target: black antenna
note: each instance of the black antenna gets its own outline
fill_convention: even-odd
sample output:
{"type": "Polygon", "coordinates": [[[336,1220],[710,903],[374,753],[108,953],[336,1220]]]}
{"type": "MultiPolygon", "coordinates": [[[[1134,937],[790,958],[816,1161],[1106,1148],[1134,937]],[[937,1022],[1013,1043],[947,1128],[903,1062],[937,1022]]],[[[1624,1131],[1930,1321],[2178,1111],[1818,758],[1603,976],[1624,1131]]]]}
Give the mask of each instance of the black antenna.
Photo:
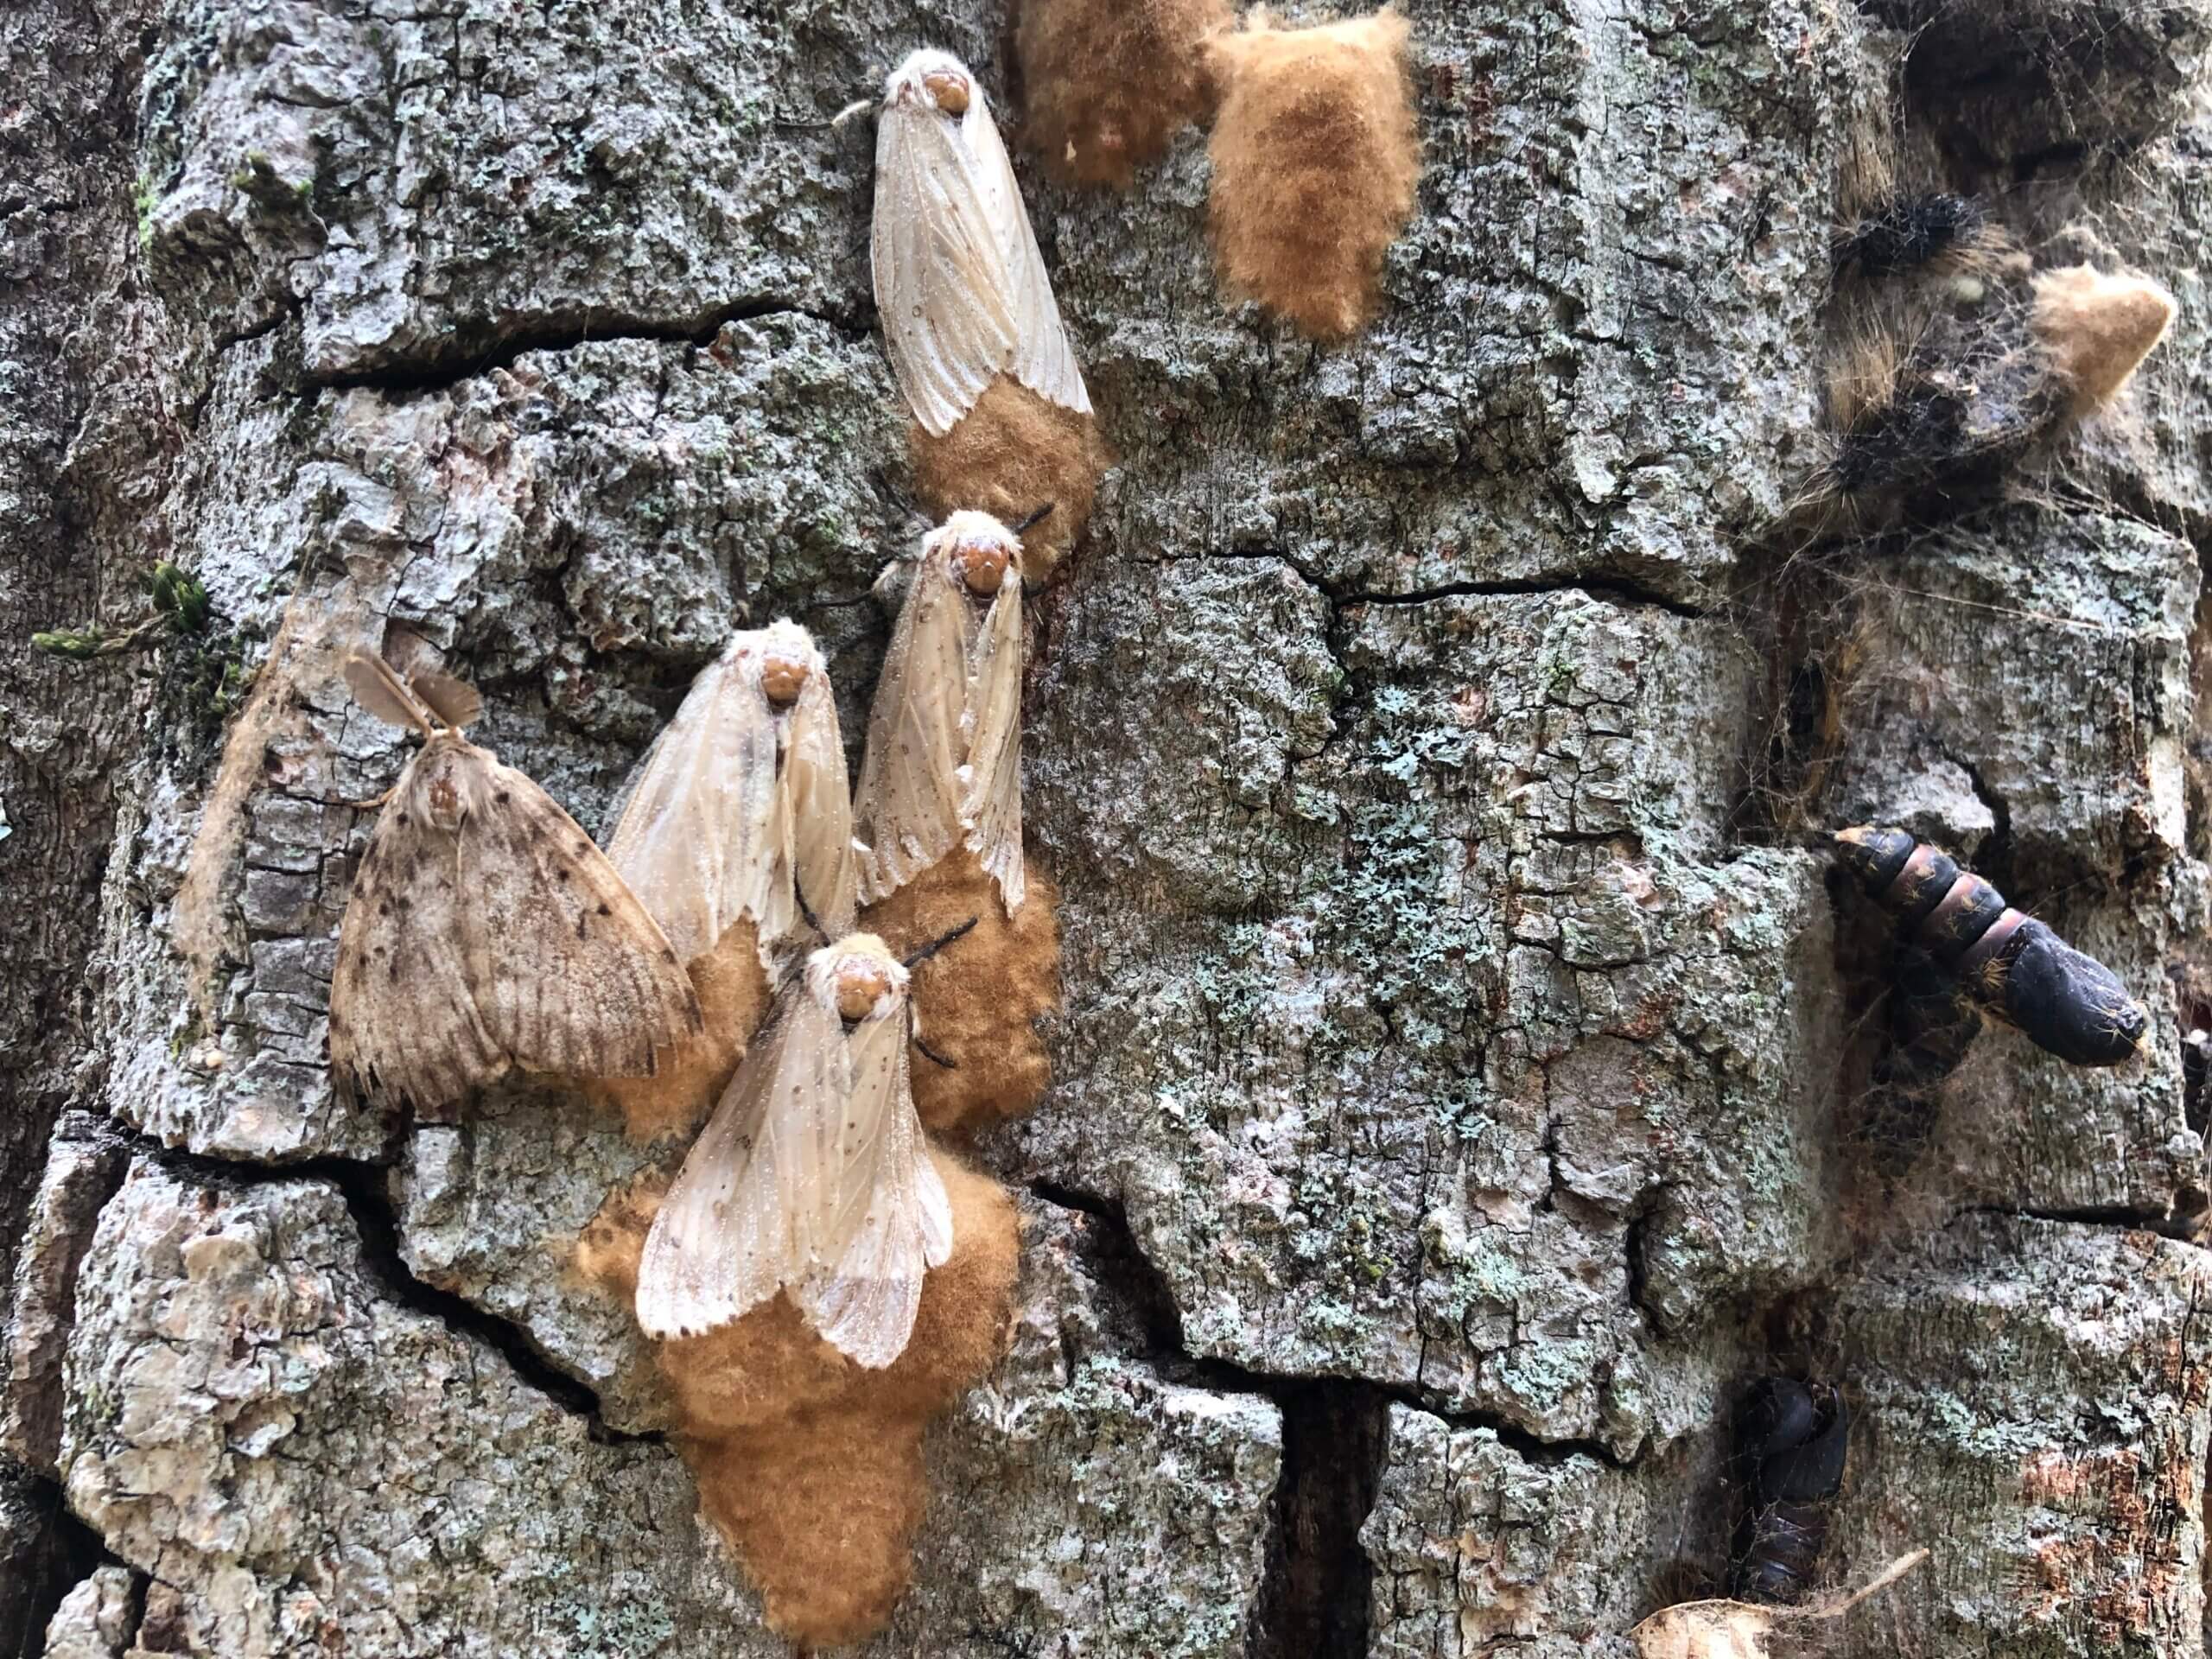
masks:
{"type": "Polygon", "coordinates": [[[822,927],[818,918],[804,898],[802,886],[794,873],[793,880],[793,894],[806,925],[827,943],[831,943],[826,931],[822,927]]]}
{"type": "Polygon", "coordinates": [[[911,1040],[925,1057],[944,1069],[958,1070],[957,1063],[944,1058],[934,1051],[916,1033],[911,1036],[911,1040]]]}
{"type": "Polygon", "coordinates": [[[1019,522],[1010,526],[1013,532],[1018,537],[1034,526],[1053,512],[1056,503],[1048,501],[1019,522]]]}
{"type": "Polygon", "coordinates": [[[945,947],[966,934],[977,925],[980,917],[971,916],[968,920],[905,959],[903,966],[909,970],[934,956],[945,947]]]}

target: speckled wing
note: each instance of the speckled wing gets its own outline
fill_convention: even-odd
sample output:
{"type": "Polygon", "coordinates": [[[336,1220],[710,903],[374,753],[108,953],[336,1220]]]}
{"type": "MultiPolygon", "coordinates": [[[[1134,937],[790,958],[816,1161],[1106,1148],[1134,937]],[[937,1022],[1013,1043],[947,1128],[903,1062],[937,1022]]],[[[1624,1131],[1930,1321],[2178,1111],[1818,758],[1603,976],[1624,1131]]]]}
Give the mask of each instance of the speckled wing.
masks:
{"type": "Polygon", "coordinates": [[[1020,579],[1010,568],[971,645],[968,696],[969,760],[962,772],[961,821],[968,826],[966,843],[998,885],[1003,906],[1009,915],[1021,904],[1025,891],[1020,783],[1021,705],[1024,643],[1020,579]]]}
{"type": "Polygon", "coordinates": [[[745,1056],[712,1117],[690,1151],[650,1229],[641,1262],[635,1307],[641,1329],[657,1339],[702,1332],[736,1319],[813,1271],[825,1256],[818,1246],[831,1131],[851,1090],[851,1068],[842,1021],[799,980],[789,986],[769,1024],[745,1056]]]}
{"type": "MultiPolygon", "coordinates": [[[[914,417],[931,435],[943,436],[970,409],[994,378],[1015,359],[1018,335],[1005,257],[1006,230],[992,221],[961,124],[926,106],[893,104],[882,111],[879,122],[871,251],[875,297],[894,372],[914,417]]],[[[977,105],[967,118],[989,121],[977,105]]]]}
{"type": "MultiPolygon", "coordinates": [[[[835,697],[826,673],[810,674],[798,702],[787,715],[779,805],[783,819],[782,835],[798,888],[829,940],[839,939],[854,931],[860,874],[854,848],[854,810],[835,697]]],[[[790,936],[803,925],[803,918],[795,914],[777,923],[777,937],[790,936]]]]}
{"type": "Polygon", "coordinates": [[[461,878],[472,897],[463,909],[462,942],[480,1017],[489,1035],[524,1069],[588,1077],[647,1076],[657,1071],[658,1059],[701,1032],[703,1017],[688,976],[663,932],[581,827],[529,778],[486,755],[492,805],[471,815],[458,834],[461,878]]]}
{"type": "Polygon", "coordinates": [[[1007,369],[1024,385],[1048,400],[1078,412],[1090,412],[1091,407],[1003,141],[977,87],[961,128],[988,219],[1000,232],[1001,264],[1006,275],[1007,308],[1013,321],[1014,351],[1007,369]]]}
{"type": "Polygon", "coordinates": [[[660,1058],[702,1028],[698,1000],[664,936],[581,829],[531,779],[448,733],[433,740],[404,772],[372,840],[341,925],[339,977],[334,994],[333,1062],[342,1084],[372,1097],[400,1096],[430,1110],[515,1067],[585,1077],[650,1076],[660,1058]],[[455,830],[440,830],[431,810],[434,789],[467,803],[455,830]]]}
{"type": "Polygon", "coordinates": [[[904,1000],[895,1014],[863,1020],[850,1034],[851,1095],[838,1124],[822,1236],[828,1268],[810,1274],[794,1290],[795,1301],[821,1336],[863,1367],[880,1370],[899,1357],[912,1334],[925,1273],[949,1258],[953,1240],[950,1200],[923,1137],[908,1079],[908,1023],[904,1000]]]}
{"type": "Polygon", "coordinates": [[[727,929],[749,913],[760,923],[760,958],[768,963],[774,941],[766,912],[773,906],[780,928],[792,918],[784,840],[789,814],[779,816],[777,719],[757,679],[726,655],[701,672],[671,722],[657,740],[607,844],[607,859],[664,931],[680,959],[686,963],[711,950],[727,929]]]}
{"type": "Polygon", "coordinates": [[[330,1056],[334,1080],[340,1093],[352,1100],[385,1103],[429,1116],[507,1071],[510,1058],[480,1018],[462,944],[465,931],[458,915],[463,894],[458,844],[399,804],[413,799],[420,752],[403,772],[357,869],[341,925],[330,1004],[330,1056]]]}
{"type": "Polygon", "coordinates": [[[940,554],[924,556],[893,632],[872,706],[866,753],[854,802],[855,833],[868,849],[860,857],[861,903],[875,903],[938,861],[962,840],[962,785],[955,774],[964,760],[969,742],[964,727],[970,639],[977,626],[964,593],[940,554]]]}

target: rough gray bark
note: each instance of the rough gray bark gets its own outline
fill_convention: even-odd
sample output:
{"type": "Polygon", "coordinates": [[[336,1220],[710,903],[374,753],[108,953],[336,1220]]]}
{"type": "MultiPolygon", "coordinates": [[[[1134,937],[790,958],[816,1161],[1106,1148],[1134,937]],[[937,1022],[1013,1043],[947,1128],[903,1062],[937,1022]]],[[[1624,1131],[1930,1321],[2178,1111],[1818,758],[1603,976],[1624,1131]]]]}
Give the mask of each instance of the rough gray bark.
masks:
{"type": "MultiPolygon", "coordinates": [[[[1427,175],[1370,334],[1325,351],[1216,298],[1205,251],[1206,153],[1193,132],[1125,199],[1026,184],[1117,464],[1069,581],[1039,601],[1027,770],[1033,850],[1061,882],[1067,993],[1046,1103],[982,1150],[1027,1196],[1020,1314],[1009,1357],[937,1433],[916,1586],[878,1652],[1204,1656],[1624,1654],[1637,1619],[1723,1576],[1732,1517],[1721,1418],[1751,1374],[1783,1366],[1837,1380],[1863,1415],[1823,1573],[1840,1585],[1923,1543],[1935,1560],[1845,1627],[1851,1651],[2077,1656],[2204,1653],[2204,1111],[2183,1077],[2181,1031],[2212,1020],[2194,956],[2208,920],[2198,548],[2208,531],[2205,13],[2027,0],[1841,11],[1805,0],[1525,6],[1411,4],[1427,175]],[[1808,548],[1781,526],[1815,444],[1834,202],[1894,80],[1919,181],[1986,191],[2042,257],[2130,260],[2175,289],[2183,320],[2127,401],[1997,504],[1914,534],[1808,548]],[[1945,841],[2126,976],[2158,1014],[2155,1052],[2117,1074],[2074,1072],[2005,1033],[1986,1035],[1909,1136],[1870,1142],[1857,1109],[1885,1027],[1867,908],[1832,890],[1803,828],[1878,816],[1945,841]],[[1825,684],[1818,766],[1772,733],[1825,684]]],[[[925,39],[1007,82],[998,6],[858,0],[795,8],[186,2],[161,14],[34,0],[0,25],[25,100],[1,117],[0,741],[0,1265],[9,1266],[0,1649],[59,1655],[776,1654],[666,1440],[667,1403],[635,1330],[569,1269],[575,1234],[649,1155],[562,1089],[502,1089],[445,1122],[394,1122],[338,1102],[321,1066],[335,924],[399,741],[352,710],[331,671],[342,645],[408,628],[483,683],[486,741],[596,830],[629,767],[733,621],[794,613],[825,644],[855,736],[886,632],[870,584],[922,529],[865,279],[869,139],[814,125],[925,39]],[[32,657],[33,627],[133,615],[137,573],[162,556],[200,573],[218,616],[210,637],[106,668],[32,657]]]]}

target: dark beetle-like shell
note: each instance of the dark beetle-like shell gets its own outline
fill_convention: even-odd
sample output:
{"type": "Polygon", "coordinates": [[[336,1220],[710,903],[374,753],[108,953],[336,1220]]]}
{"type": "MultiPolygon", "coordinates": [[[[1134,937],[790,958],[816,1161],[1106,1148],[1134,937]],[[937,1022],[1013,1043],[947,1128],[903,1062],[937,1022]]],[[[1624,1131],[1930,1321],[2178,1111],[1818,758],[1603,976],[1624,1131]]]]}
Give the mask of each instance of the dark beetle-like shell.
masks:
{"type": "Polygon", "coordinates": [[[1770,1376],[1757,1382],[1737,1418],[1738,1463],[1743,1473],[1747,1508],[1731,1590],[1741,1600],[1775,1603],[1798,1601],[1808,1589],[1826,1538],[1827,1507],[1841,1489],[1848,1446],[1850,1417],[1844,1403],[1833,1389],[1812,1389],[1792,1379],[1770,1376]]]}
{"type": "Polygon", "coordinates": [[[1840,858],[1878,903],[1897,916],[1909,938],[1945,968],[1961,976],[1970,995],[1990,1014],[2016,1027],[2037,1045],[2072,1064],[2095,1065],[2120,1065],[2136,1053],[2148,1029],[2148,1016],[2107,968],[2060,940],[2046,925],[2008,906],[1994,887],[1902,829],[1864,826],[1840,831],[1835,838],[1840,858]]]}

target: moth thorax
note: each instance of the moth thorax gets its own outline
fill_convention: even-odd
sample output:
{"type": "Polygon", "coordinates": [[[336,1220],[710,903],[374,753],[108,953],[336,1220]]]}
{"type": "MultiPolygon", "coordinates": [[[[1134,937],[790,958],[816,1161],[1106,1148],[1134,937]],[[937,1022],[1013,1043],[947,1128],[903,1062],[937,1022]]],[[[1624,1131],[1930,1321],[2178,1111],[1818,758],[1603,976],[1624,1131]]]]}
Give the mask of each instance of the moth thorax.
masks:
{"type": "Polygon", "coordinates": [[[949,72],[940,71],[925,75],[923,84],[938,110],[951,116],[965,115],[971,100],[971,88],[964,78],[949,72]]]}
{"type": "Polygon", "coordinates": [[[973,543],[958,545],[953,554],[954,565],[969,591],[979,597],[995,596],[1001,586],[1011,559],[1010,550],[1001,543],[973,543]]]}
{"type": "Polygon", "coordinates": [[[467,810],[467,792],[464,785],[461,762],[465,742],[451,734],[441,734],[427,748],[418,761],[423,769],[422,808],[434,827],[448,833],[457,830],[467,810]]]}
{"type": "Polygon", "coordinates": [[[836,974],[836,995],[839,1014],[850,1023],[867,1018],[892,988],[891,976],[886,965],[861,959],[850,959],[840,964],[836,974]]]}
{"type": "Polygon", "coordinates": [[[804,690],[810,670],[805,663],[770,656],[763,660],[760,680],[763,693],[771,706],[779,709],[788,708],[796,702],[804,690]]]}

